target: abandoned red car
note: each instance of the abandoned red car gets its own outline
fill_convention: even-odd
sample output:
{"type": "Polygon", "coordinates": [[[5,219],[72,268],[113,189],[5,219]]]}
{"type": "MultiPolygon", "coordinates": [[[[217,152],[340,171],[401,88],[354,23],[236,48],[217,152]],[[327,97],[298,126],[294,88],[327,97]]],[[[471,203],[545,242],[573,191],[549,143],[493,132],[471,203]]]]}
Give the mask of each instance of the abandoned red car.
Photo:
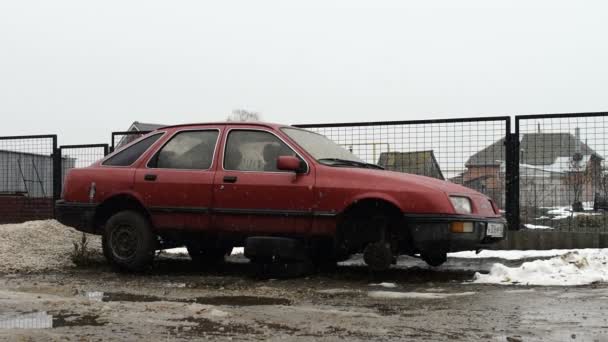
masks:
{"type": "Polygon", "coordinates": [[[468,188],[432,178],[383,170],[378,166],[366,163],[323,135],[290,126],[245,122],[228,122],[170,126],[154,131],[107,156],[89,167],[71,170],[66,177],[62,197],[55,206],[59,221],[84,232],[102,235],[104,256],[114,265],[125,270],[140,270],[150,265],[157,250],[185,246],[193,260],[203,263],[220,261],[236,246],[245,246],[245,254],[254,262],[285,260],[323,262],[344,260],[354,253],[362,252],[367,265],[374,270],[386,269],[402,254],[419,256],[432,266],[444,263],[447,252],[481,249],[504,238],[505,222],[495,204],[486,196],[468,188]]]}

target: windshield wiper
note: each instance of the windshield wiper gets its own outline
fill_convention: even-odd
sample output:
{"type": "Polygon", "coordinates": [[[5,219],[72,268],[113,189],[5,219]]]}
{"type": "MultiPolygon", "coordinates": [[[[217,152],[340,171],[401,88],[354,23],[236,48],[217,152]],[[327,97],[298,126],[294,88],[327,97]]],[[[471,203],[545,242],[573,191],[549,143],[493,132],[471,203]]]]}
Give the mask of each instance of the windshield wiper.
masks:
{"type": "Polygon", "coordinates": [[[362,162],[344,159],[336,158],[322,158],[317,160],[323,164],[327,164],[331,166],[349,166],[367,168],[384,170],[384,168],[380,166],[373,164],[362,162]]]}

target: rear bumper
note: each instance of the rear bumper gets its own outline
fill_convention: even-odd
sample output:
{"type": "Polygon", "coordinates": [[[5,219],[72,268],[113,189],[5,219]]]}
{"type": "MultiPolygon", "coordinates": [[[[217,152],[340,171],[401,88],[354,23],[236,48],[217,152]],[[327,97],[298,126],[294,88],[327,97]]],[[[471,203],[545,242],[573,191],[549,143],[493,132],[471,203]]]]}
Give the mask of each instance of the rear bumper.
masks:
{"type": "Polygon", "coordinates": [[[55,204],[55,209],[56,219],[63,224],[74,228],[80,231],[88,233],[95,233],[94,217],[96,204],[66,202],[63,200],[58,200],[55,204]]]}
{"type": "Polygon", "coordinates": [[[506,221],[502,218],[491,218],[475,217],[455,215],[442,215],[440,216],[406,216],[412,240],[413,246],[418,252],[452,252],[483,249],[503,240],[506,236],[507,230],[506,221]],[[450,228],[452,222],[471,222],[473,225],[473,231],[464,233],[453,233],[450,228]],[[491,222],[503,224],[503,237],[488,236],[487,232],[487,225],[491,222]]]}

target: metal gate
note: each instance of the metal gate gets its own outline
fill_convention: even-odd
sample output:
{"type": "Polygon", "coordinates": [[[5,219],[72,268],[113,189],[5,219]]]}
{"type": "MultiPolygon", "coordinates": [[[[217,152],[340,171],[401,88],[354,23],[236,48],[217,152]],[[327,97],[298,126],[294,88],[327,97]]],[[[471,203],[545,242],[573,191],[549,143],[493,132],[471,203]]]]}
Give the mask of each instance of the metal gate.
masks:
{"type": "Polygon", "coordinates": [[[513,229],[517,227],[517,208],[509,204],[517,202],[517,194],[511,180],[515,178],[511,173],[513,162],[513,153],[509,153],[506,144],[512,137],[510,133],[510,117],[483,117],[477,118],[376,122],[295,125],[324,135],[346,148],[367,162],[377,164],[389,170],[432,177],[463,185],[488,195],[502,208],[506,211],[506,215],[513,229]]]}
{"type": "Polygon", "coordinates": [[[84,145],[63,145],[59,148],[62,159],[61,179],[61,186],[63,186],[63,181],[68,170],[74,168],[79,168],[86,167],[101,159],[109,153],[109,144],[86,144],[84,145]]]}
{"type": "Polygon", "coordinates": [[[598,233],[608,233],[608,177],[606,159],[608,155],[608,113],[578,113],[574,114],[556,114],[516,116],[516,125],[518,161],[520,219],[524,229],[549,232],[598,233]]]}

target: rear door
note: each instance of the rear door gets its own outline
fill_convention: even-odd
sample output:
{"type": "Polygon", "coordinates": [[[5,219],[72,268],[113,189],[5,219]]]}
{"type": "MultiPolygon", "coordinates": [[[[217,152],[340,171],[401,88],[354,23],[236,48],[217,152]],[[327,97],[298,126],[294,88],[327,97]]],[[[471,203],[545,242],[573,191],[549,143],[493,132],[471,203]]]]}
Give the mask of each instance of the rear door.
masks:
{"type": "Polygon", "coordinates": [[[156,228],[165,229],[208,230],[210,226],[210,210],[212,199],[212,189],[216,167],[215,157],[222,130],[221,126],[196,129],[177,129],[169,139],[153,154],[149,160],[136,171],[135,180],[136,191],[140,194],[151,214],[153,223],[156,228]]]}
{"type": "Polygon", "coordinates": [[[224,142],[223,162],[219,165],[215,177],[213,218],[215,227],[225,232],[240,232],[250,234],[270,233],[295,234],[308,232],[312,223],[312,217],[314,170],[307,166],[307,172],[303,174],[278,170],[276,164],[279,155],[293,155],[305,160],[278,135],[270,129],[246,128],[235,126],[227,131],[224,142]]]}

